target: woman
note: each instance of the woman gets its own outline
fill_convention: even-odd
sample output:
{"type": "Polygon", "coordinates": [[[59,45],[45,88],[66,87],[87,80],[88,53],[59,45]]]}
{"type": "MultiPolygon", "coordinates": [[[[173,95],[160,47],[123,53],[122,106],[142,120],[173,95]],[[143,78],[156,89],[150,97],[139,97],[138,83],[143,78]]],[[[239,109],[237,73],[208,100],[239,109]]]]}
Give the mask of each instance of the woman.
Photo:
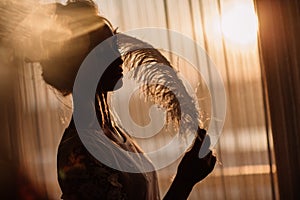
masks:
{"type": "MultiPolygon", "coordinates": [[[[117,170],[105,165],[96,159],[90,154],[81,141],[75,126],[73,118],[64,133],[58,149],[57,162],[58,179],[62,192],[62,199],[160,199],[159,194],[157,178],[155,171],[152,172],[130,173],[117,170]]],[[[75,78],[81,64],[92,49],[106,39],[116,34],[109,21],[104,18],[97,15],[97,8],[91,1],[80,1],[78,2],[70,2],[66,5],[56,4],[55,12],[53,16],[56,22],[55,26],[47,28],[49,29],[42,34],[42,45],[46,51],[46,55],[40,61],[43,71],[42,75],[45,81],[65,95],[72,93],[75,78]],[[55,30],[51,30],[54,29],[62,34],[54,34],[55,30]]],[[[111,64],[107,68],[100,79],[96,92],[95,99],[95,109],[97,116],[97,120],[106,136],[115,144],[119,147],[127,151],[139,153],[142,152],[126,132],[116,125],[111,118],[109,107],[107,103],[107,93],[121,87],[122,70],[121,66],[123,62],[118,51],[118,46],[115,40],[105,51],[109,53],[119,54],[117,59],[111,64]]],[[[186,199],[191,191],[194,185],[206,177],[213,169],[215,164],[216,158],[210,153],[202,159],[197,158],[201,145],[201,141],[197,137],[192,147],[185,155],[179,165],[176,176],[164,199],[186,199]]],[[[202,136],[206,134],[204,130],[198,129],[198,134],[202,136]]],[[[163,57],[156,50],[154,57],[163,57]]]]}

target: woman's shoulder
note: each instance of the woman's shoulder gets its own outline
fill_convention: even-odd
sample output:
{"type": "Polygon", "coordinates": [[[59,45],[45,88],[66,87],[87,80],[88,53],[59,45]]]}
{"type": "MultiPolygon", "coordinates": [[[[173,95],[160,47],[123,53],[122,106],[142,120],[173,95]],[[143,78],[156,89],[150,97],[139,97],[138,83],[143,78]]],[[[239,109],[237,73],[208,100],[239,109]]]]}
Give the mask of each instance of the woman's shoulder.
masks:
{"type": "Polygon", "coordinates": [[[79,137],[76,129],[72,121],[67,129],[65,129],[63,136],[58,149],[57,165],[58,169],[58,178],[63,194],[63,198],[68,198],[73,196],[80,197],[84,199],[97,199],[109,194],[114,196],[118,199],[126,199],[125,193],[123,189],[123,185],[119,182],[120,176],[120,172],[105,165],[93,158],[84,146],[81,141],[79,137]]]}

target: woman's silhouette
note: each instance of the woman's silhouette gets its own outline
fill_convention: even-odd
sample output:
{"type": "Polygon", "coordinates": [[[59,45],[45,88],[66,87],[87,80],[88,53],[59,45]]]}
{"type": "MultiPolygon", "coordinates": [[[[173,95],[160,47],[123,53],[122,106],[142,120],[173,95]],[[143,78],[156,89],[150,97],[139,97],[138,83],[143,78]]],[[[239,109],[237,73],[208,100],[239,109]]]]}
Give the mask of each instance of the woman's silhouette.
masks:
{"type": "MultiPolygon", "coordinates": [[[[65,95],[72,93],[75,78],[81,64],[90,51],[104,40],[116,34],[116,32],[108,20],[102,17],[97,15],[97,7],[90,1],[79,1],[75,2],[69,2],[65,5],[59,4],[55,4],[55,11],[52,15],[56,22],[55,27],[49,27],[41,35],[41,43],[44,49],[44,54],[39,61],[41,64],[43,71],[42,75],[45,81],[65,95]]],[[[93,157],[87,150],[79,138],[73,118],[65,131],[59,145],[57,159],[57,168],[59,185],[62,191],[62,199],[160,199],[158,187],[157,177],[155,172],[139,173],[131,173],[119,171],[103,164],[93,157]]],[[[107,68],[100,79],[96,92],[95,99],[95,108],[98,122],[106,136],[117,145],[126,151],[137,152],[143,152],[134,142],[130,136],[115,123],[111,117],[107,100],[107,93],[121,87],[122,85],[122,68],[121,68],[123,61],[118,50],[118,41],[113,41],[105,51],[109,53],[118,54],[118,58],[111,64],[107,68]]],[[[202,159],[198,158],[198,154],[201,144],[200,139],[196,138],[192,147],[185,155],[179,165],[176,176],[164,199],[186,199],[191,191],[194,185],[203,179],[213,170],[216,160],[216,158],[210,153],[202,159]]],[[[140,63],[147,62],[147,53],[149,53],[151,62],[155,59],[169,65],[168,61],[156,50],[145,50],[145,52],[140,52],[143,57],[139,57],[140,63]]],[[[198,134],[203,138],[205,131],[198,128],[198,134]]],[[[28,60],[37,60],[36,58],[28,56],[28,60]]]]}

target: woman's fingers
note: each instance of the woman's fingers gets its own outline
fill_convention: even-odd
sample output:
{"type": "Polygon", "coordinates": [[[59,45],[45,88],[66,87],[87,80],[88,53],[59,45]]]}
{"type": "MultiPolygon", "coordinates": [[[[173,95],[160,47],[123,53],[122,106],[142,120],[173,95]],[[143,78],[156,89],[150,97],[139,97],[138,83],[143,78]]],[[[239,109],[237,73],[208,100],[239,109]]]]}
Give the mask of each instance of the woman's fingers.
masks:
{"type": "Polygon", "coordinates": [[[201,140],[205,140],[204,139],[206,135],[206,130],[204,129],[200,129],[202,128],[198,127],[197,134],[198,138],[199,136],[201,140]]]}
{"type": "Polygon", "coordinates": [[[205,165],[206,166],[202,166],[206,169],[206,173],[205,176],[206,176],[210,173],[211,173],[214,168],[216,162],[216,158],[212,153],[212,151],[208,151],[210,152],[204,157],[200,159],[203,161],[204,161],[205,165]]]}
{"type": "Polygon", "coordinates": [[[216,157],[213,155],[211,155],[208,161],[209,161],[209,173],[211,173],[214,168],[216,161],[216,157]]]}
{"type": "Polygon", "coordinates": [[[205,137],[203,142],[202,143],[201,147],[198,153],[198,157],[201,158],[205,157],[208,153],[212,153],[209,148],[211,144],[210,138],[207,134],[206,137],[205,137]]]}
{"type": "Polygon", "coordinates": [[[195,154],[199,154],[198,153],[202,145],[204,139],[206,135],[206,130],[198,128],[197,133],[197,135],[195,139],[192,147],[191,152],[195,154]]]}
{"type": "Polygon", "coordinates": [[[211,143],[210,138],[207,134],[206,136],[206,130],[198,128],[197,135],[197,137],[196,137],[193,145],[190,151],[190,153],[194,155],[195,157],[196,155],[200,158],[202,158],[204,157],[208,154],[210,150],[209,149],[211,143]]]}

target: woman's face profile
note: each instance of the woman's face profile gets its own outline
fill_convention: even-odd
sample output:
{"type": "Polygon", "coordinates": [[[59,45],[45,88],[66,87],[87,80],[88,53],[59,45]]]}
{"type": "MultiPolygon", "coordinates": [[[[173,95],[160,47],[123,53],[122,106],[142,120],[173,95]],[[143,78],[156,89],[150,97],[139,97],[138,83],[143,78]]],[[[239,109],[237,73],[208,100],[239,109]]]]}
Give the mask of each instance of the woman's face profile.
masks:
{"type": "MultiPolygon", "coordinates": [[[[118,48],[117,40],[117,36],[114,36],[114,32],[111,27],[107,24],[105,23],[103,26],[96,31],[97,33],[93,36],[90,35],[90,40],[92,47],[94,43],[98,45],[102,42],[107,39],[109,44],[102,50],[105,56],[106,55],[113,55],[114,58],[117,58],[107,67],[108,66],[98,66],[100,67],[104,67],[105,71],[104,72],[100,78],[99,83],[99,87],[100,91],[104,92],[113,91],[118,89],[122,87],[123,84],[122,79],[123,75],[123,71],[122,67],[123,61],[121,57],[121,55],[118,48]]],[[[103,23],[103,20],[100,16],[98,19],[100,23],[103,23]]]]}
{"type": "MultiPolygon", "coordinates": [[[[105,92],[112,91],[116,90],[122,87],[123,84],[122,79],[123,75],[123,71],[122,67],[123,61],[119,52],[114,50],[111,50],[116,54],[117,59],[112,62],[105,70],[103,74],[100,79],[99,83],[100,89],[101,90],[105,92]]],[[[102,67],[104,66],[99,66],[102,67]]]]}

